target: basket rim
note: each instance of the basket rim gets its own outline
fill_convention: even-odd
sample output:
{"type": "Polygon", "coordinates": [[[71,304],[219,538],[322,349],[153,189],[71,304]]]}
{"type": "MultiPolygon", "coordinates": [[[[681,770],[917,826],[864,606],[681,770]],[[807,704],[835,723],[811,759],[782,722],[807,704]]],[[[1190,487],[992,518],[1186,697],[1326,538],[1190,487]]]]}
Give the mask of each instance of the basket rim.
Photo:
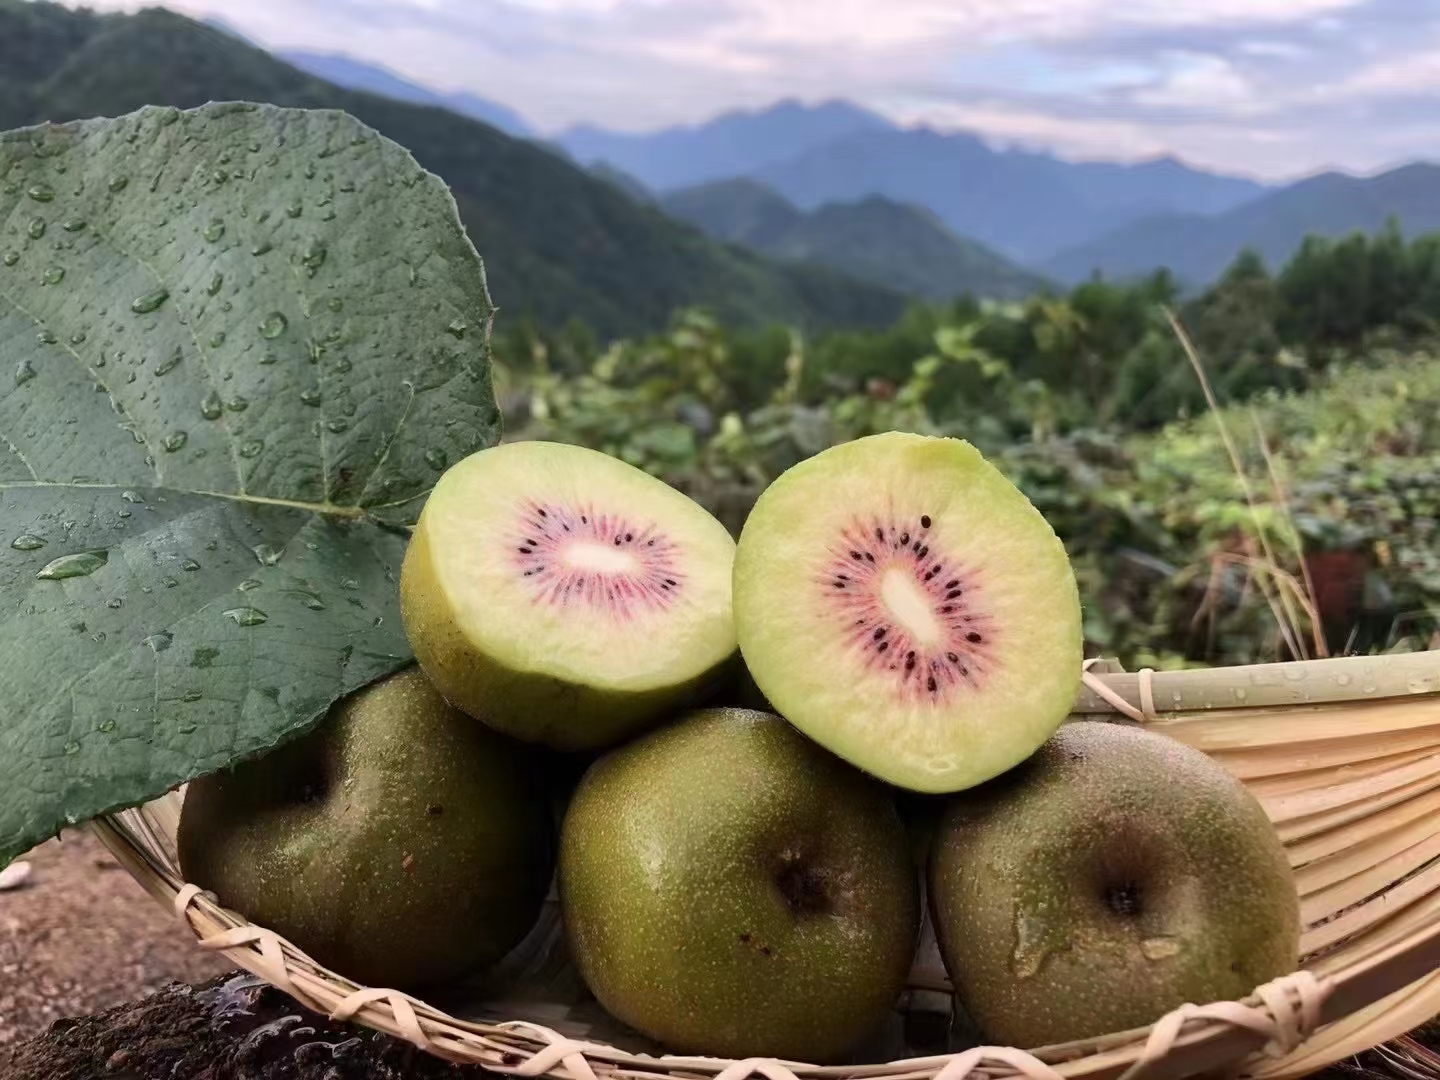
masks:
{"type": "MultiPolygon", "coordinates": [[[[1098,1080],[1154,1075],[1179,1076],[1234,1063],[1259,1051],[1272,1060],[1264,1068],[1268,1075],[1308,1056],[1307,1040],[1317,1029],[1359,1014],[1399,994],[1424,995],[1424,1002],[1440,1005],[1440,919],[1418,927],[1401,939],[1320,977],[1303,970],[1260,988],[1242,1001],[1183,1006],[1148,1027],[1031,1051],[994,1047],[866,1065],[824,1066],[766,1058],[734,1059],[633,1053],[596,1041],[573,1040],[537,1023],[521,1019],[491,1023],[458,1019],[412,996],[383,988],[365,988],[324,967],[275,933],[226,908],[161,860],[162,843],[145,806],[102,816],[90,824],[101,841],[146,891],[181,918],[203,947],[220,953],[315,1011],[400,1037],[439,1057],[504,1073],[572,1080],[598,1080],[598,1074],[629,1080],[690,1077],[742,1080],[757,1073],[771,1080],[837,1080],[854,1077],[881,1080],[960,1080],[983,1067],[983,1075],[1098,1080]]],[[[1107,698],[1113,695],[1151,721],[1156,689],[1180,699],[1180,712],[1203,711],[1221,688],[1254,687],[1267,691],[1241,709],[1297,710],[1349,701],[1376,705],[1388,698],[1440,694],[1439,652],[1379,658],[1360,657],[1300,662],[1300,678],[1284,664],[1152,674],[1088,671],[1071,719],[1125,711],[1107,698]],[[1294,689],[1313,681],[1349,692],[1322,700],[1313,692],[1297,702],[1294,689]]]]}

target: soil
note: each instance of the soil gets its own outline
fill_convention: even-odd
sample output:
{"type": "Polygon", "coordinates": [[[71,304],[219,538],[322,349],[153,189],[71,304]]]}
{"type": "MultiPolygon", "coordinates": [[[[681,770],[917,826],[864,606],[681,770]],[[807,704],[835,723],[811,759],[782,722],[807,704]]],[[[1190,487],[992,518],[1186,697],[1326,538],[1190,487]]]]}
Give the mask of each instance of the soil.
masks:
{"type": "Polygon", "coordinates": [[[187,929],[139,887],[89,831],[75,829],[21,857],[33,866],[29,882],[17,890],[0,892],[0,1046],[41,1033],[55,1019],[96,1012],[157,990],[172,981],[198,982],[229,970],[233,965],[199,948],[187,929]]]}

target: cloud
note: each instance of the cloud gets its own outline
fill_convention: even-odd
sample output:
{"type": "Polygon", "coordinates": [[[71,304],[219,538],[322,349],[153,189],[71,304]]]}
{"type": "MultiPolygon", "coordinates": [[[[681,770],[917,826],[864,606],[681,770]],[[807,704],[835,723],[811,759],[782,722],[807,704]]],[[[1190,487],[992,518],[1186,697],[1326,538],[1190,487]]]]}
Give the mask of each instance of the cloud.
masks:
{"type": "MultiPolygon", "coordinates": [[[[1440,94],[1440,20],[1416,17],[1417,0],[246,0],[175,0],[174,6],[196,15],[220,14],[266,45],[348,52],[440,89],[464,89],[510,105],[548,132],[582,121],[633,130],[699,120],[731,107],[761,107],[783,96],[812,101],[843,95],[904,122],[971,128],[997,139],[1021,139],[1088,156],[1115,157],[1173,153],[1213,167],[1280,177],[1305,173],[1332,163],[1367,170],[1404,157],[1440,152],[1440,137],[1412,105],[1417,93],[1440,94]],[[1403,98],[1406,120],[1389,115],[1403,98]]],[[[91,6],[134,8],[135,0],[89,0],[91,6]]]]}

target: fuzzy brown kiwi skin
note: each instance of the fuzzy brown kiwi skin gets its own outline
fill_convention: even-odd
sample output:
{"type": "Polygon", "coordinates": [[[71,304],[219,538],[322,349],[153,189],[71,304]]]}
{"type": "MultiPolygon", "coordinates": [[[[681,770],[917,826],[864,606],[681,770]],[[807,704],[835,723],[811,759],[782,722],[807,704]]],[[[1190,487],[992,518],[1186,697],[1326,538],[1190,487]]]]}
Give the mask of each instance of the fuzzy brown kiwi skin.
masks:
{"type": "MultiPolygon", "coordinates": [[[[601,750],[657,725],[681,709],[717,691],[732,675],[737,653],[687,682],[640,692],[607,691],[534,672],[518,670],[478,653],[460,632],[454,611],[438,583],[423,516],[412,536],[402,567],[400,585],[401,614],[407,637],[419,663],[441,694],[455,707],[509,736],[563,751],[601,750]]],[[[495,618],[506,619],[506,612],[496,611],[495,618]]]]}
{"type": "Polygon", "coordinates": [[[1145,1026],[1182,1003],[1242,999],[1256,986],[1297,969],[1300,925],[1298,901],[1287,857],[1261,806],[1239,782],[1205,754],[1151,731],[1110,724],[1081,722],[1063,726],[1028,763],[951,801],[938,831],[928,866],[929,898],[941,952],[964,1007],[992,1043],[1034,1048],[1145,1026]],[[1135,911],[1116,911],[1116,891],[1134,884],[1135,911]],[[1179,945],[1173,955],[1146,956],[1142,942],[1169,943],[1179,945]]]}

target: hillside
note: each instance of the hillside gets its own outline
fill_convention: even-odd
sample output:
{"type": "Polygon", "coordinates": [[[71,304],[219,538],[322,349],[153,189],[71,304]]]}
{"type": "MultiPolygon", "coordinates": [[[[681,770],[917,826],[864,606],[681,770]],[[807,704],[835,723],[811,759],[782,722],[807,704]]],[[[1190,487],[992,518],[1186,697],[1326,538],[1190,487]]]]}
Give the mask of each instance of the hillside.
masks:
{"type": "Polygon", "coordinates": [[[671,193],[660,204],[672,215],[695,224],[712,237],[745,245],[772,256],[818,263],[871,282],[930,299],[945,300],[966,294],[998,299],[1020,298],[1045,288],[1046,282],[978,243],[956,236],[932,212],[873,195],[852,203],[830,203],[808,213],[800,210],[778,193],[758,181],[741,179],[712,183],[671,193]]]}
{"type": "Polygon", "coordinates": [[[1268,190],[1251,181],[1199,171],[1169,157],[1132,164],[1066,161],[1046,153],[996,149],[972,134],[899,127],[877,115],[840,101],[809,107],[791,101],[757,112],[730,112],[706,124],[635,135],[587,129],[566,132],[558,140],[576,159],[588,162],[604,157],[659,191],[741,176],[763,180],[802,210],[879,195],[932,210],[958,235],[976,239],[1018,261],[1036,262],[1140,218],[1163,212],[1208,213],[1224,212],[1268,190]]]}
{"type": "Polygon", "coordinates": [[[346,89],[360,91],[418,104],[434,105],[480,120],[516,137],[530,137],[534,133],[523,117],[507,106],[467,93],[441,93],[415,83],[380,65],[367,63],[342,54],[294,50],[277,53],[277,57],[310,74],[346,89]]]}
{"type": "Polygon", "coordinates": [[[0,0],[0,65],[11,85],[0,106],[11,124],[125,113],[148,103],[193,107],[211,100],[247,99],[290,106],[343,109],[408,147],[423,165],[449,181],[469,232],[492,272],[491,286],[503,320],[528,315],[550,326],[581,318],[604,336],[663,326],[677,307],[706,304],[722,318],[748,325],[782,320],[807,326],[888,323],[903,310],[905,298],[817,267],[776,264],[745,251],[716,244],[546,150],[445,110],[335,88],[217,29],[159,9],[102,18],[48,4],[0,0]]]}
{"type": "Polygon", "coordinates": [[[1440,229],[1440,167],[1416,163],[1367,179],[1332,173],[1311,178],[1220,215],[1165,215],[1145,219],[1066,252],[1044,264],[1044,271],[1062,281],[1079,281],[1097,270],[1112,278],[1127,278],[1167,266],[1178,279],[1197,286],[1215,281],[1242,250],[1253,249],[1275,268],[1295,253],[1307,235],[1339,236],[1358,231],[1373,233],[1383,228],[1391,217],[1398,219],[1404,231],[1411,236],[1440,229]]]}

